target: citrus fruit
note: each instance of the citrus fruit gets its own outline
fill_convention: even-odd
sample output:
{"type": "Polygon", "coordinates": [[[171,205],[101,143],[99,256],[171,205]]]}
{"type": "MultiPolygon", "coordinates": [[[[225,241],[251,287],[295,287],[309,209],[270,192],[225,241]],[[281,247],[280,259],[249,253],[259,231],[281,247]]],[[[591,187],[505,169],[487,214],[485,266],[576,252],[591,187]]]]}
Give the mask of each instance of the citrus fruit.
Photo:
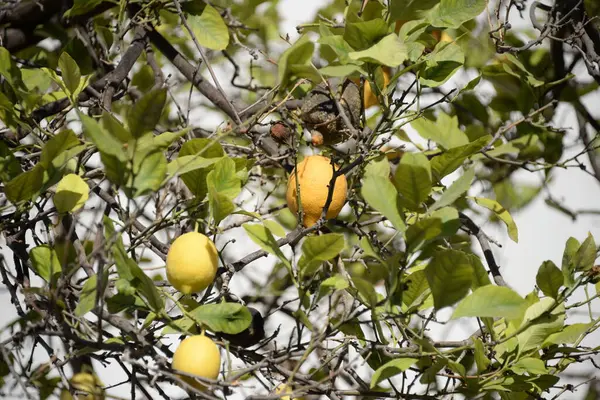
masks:
{"type": "Polygon", "coordinates": [[[86,372],[79,372],[72,377],[70,381],[71,386],[78,393],[74,396],[67,390],[62,390],[60,398],[62,400],[71,400],[75,399],[82,400],[104,400],[105,398],[103,390],[103,384],[99,378],[94,374],[86,372]]]}
{"type": "Polygon", "coordinates": [[[444,30],[445,31],[438,30],[436,30],[432,32],[432,34],[438,42],[446,42],[451,43],[453,40],[451,36],[444,30]]]}
{"type": "Polygon", "coordinates": [[[202,291],[212,283],[215,277],[218,265],[218,256],[216,248],[214,244],[209,238],[202,234],[197,232],[189,232],[178,237],[172,244],[167,255],[166,265],[167,277],[172,286],[184,294],[188,294],[202,291]]]}
{"type": "MultiPolygon", "coordinates": [[[[304,213],[303,224],[306,227],[311,227],[319,220],[326,202],[329,189],[328,187],[333,176],[333,171],[330,158],[318,155],[315,155],[304,158],[291,173],[288,182],[286,198],[289,209],[295,214],[299,210],[297,185],[300,190],[300,201],[304,213]],[[296,183],[296,174],[298,177],[298,185],[296,183]]],[[[327,219],[335,218],[344,206],[346,200],[347,182],[345,175],[341,175],[336,178],[333,191],[333,195],[326,216],[327,219]]],[[[338,166],[334,166],[338,170],[338,166]]]]}
{"type": "MultiPolygon", "coordinates": [[[[379,101],[375,93],[373,93],[371,86],[369,81],[365,80],[364,86],[363,99],[364,108],[366,109],[379,103],[379,101]]],[[[384,88],[386,88],[390,82],[391,72],[388,67],[384,67],[383,70],[384,84],[384,88]]]]}
{"type": "MultiPolygon", "coordinates": [[[[180,343],[173,356],[172,365],[173,369],[188,373],[196,376],[214,380],[218,377],[221,361],[220,352],[218,347],[211,339],[204,335],[196,335],[194,336],[189,336],[180,343]]],[[[193,378],[181,375],[181,378],[187,383],[199,390],[203,390],[207,387],[193,378]]]]}

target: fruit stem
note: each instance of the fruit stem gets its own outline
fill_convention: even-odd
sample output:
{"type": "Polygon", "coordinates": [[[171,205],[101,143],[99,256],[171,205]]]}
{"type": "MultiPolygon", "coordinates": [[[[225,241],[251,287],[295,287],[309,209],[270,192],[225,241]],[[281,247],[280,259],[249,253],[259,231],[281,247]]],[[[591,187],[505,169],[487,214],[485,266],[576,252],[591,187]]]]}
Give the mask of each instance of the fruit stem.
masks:
{"type": "MultiPolygon", "coordinates": [[[[165,294],[166,298],[167,297],[177,306],[185,317],[192,320],[193,322],[201,328],[202,335],[204,335],[204,327],[201,321],[200,321],[187,311],[180,302],[176,299],[171,294],[164,290],[161,291],[165,294]]],[[[165,312],[165,316],[172,322],[172,319],[165,312]]]]}

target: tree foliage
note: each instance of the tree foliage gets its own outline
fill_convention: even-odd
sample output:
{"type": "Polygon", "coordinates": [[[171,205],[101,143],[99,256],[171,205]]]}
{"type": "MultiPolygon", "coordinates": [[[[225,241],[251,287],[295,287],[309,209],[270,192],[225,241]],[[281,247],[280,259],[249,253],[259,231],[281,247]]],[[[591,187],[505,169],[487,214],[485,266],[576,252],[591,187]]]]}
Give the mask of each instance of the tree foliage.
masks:
{"type": "MultiPolygon", "coordinates": [[[[562,260],[545,260],[524,298],[505,281],[495,257],[499,244],[480,227],[484,221],[504,226],[510,240],[518,243],[519,229],[513,215],[540,196],[558,168],[600,179],[597,138],[600,127],[583,96],[597,92],[600,81],[600,37],[594,3],[571,0],[549,2],[440,0],[334,1],[322,6],[314,20],[298,25],[299,38],[279,37],[280,1],[122,0],[10,0],[0,4],[0,223],[4,243],[0,271],[17,318],[3,328],[0,364],[2,393],[44,398],[73,395],[91,385],[97,399],[112,394],[154,398],[188,395],[206,399],[236,396],[435,399],[453,395],[489,399],[567,398],[574,388],[591,382],[583,375],[574,386],[563,379],[575,364],[597,370],[598,347],[585,341],[600,325],[595,308],[600,291],[595,237],[568,238],[562,260]],[[348,179],[347,203],[339,216],[305,228],[286,206],[286,183],[294,167],[309,153],[330,157],[348,179]],[[173,239],[195,229],[216,242],[221,265],[214,283],[203,293],[183,296],[172,288],[161,268],[173,239]],[[220,377],[204,393],[189,385],[171,366],[172,353],[184,336],[202,332],[217,341],[223,353],[220,377]],[[569,108],[578,117],[577,154],[553,116],[558,107],[569,108]],[[478,329],[460,341],[439,340],[431,331],[460,319],[478,329]],[[118,370],[125,381],[86,381],[76,372],[118,370]],[[524,171],[543,177],[538,185],[526,184],[516,176],[524,171]],[[364,108],[367,86],[377,100],[374,107],[364,108]],[[570,323],[569,316],[584,311],[588,322],[570,323]],[[527,28],[511,27],[518,20],[527,28]]],[[[547,204],[575,219],[579,214],[549,197],[547,204]]],[[[588,395],[593,397],[599,386],[592,382],[588,395]]],[[[329,203],[336,175],[329,186],[329,203]]]]}

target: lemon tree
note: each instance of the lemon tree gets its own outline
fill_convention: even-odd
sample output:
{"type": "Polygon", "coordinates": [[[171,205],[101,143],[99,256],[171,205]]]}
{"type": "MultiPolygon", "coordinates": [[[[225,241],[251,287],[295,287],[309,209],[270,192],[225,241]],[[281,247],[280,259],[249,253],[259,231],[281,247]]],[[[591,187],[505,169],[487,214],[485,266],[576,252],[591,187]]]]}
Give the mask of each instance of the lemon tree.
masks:
{"type": "Polygon", "coordinates": [[[278,0],[130,0],[0,0],[0,298],[4,305],[0,320],[0,397],[34,399],[233,399],[256,398],[309,399],[596,399],[600,390],[597,379],[600,277],[597,255],[600,174],[599,131],[600,37],[597,1],[395,0],[301,2],[278,0]]]}

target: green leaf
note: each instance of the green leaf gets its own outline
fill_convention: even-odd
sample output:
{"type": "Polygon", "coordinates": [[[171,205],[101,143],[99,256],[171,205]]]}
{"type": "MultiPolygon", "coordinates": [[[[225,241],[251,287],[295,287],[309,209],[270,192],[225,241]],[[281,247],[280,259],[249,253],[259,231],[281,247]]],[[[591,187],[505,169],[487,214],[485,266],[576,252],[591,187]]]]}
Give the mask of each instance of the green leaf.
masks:
{"type": "Polygon", "coordinates": [[[562,273],[552,261],[548,260],[543,262],[538,271],[536,277],[536,282],[541,291],[547,296],[557,299],[559,290],[565,281],[562,273]]]}
{"type": "Polygon", "coordinates": [[[37,195],[42,188],[44,183],[44,169],[41,164],[37,164],[34,168],[29,171],[24,172],[14,178],[5,184],[4,190],[8,200],[15,204],[21,201],[32,200],[33,197],[37,195]]]}
{"type": "Polygon", "coordinates": [[[103,0],[74,0],[73,5],[70,9],[65,12],[63,16],[66,17],[72,17],[88,13],[103,2],[103,0]]]}
{"type": "Polygon", "coordinates": [[[532,323],[532,325],[519,334],[517,337],[519,345],[519,351],[522,353],[540,346],[551,334],[559,331],[563,328],[565,316],[565,308],[563,303],[555,307],[555,300],[551,298],[547,297],[528,307],[525,313],[521,326],[522,327],[527,324],[532,323]],[[548,311],[553,308],[551,312],[548,311]]]}
{"type": "Polygon", "coordinates": [[[573,260],[577,270],[581,270],[585,271],[592,268],[596,259],[596,253],[597,251],[595,242],[593,237],[589,232],[588,235],[577,251],[573,260]]]}
{"type": "Polygon", "coordinates": [[[473,339],[474,351],[474,356],[477,367],[477,373],[481,373],[487,369],[491,362],[490,360],[486,355],[484,346],[481,340],[477,337],[473,339]]]}
{"type": "Polygon", "coordinates": [[[235,206],[231,199],[226,195],[217,191],[217,190],[212,183],[208,185],[209,205],[209,209],[210,213],[214,220],[217,225],[235,210],[235,206]]]}
{"type": "Polygon", "coordinates": [[[417,251],[421,246],[430,241],[442,236],[449,237],[455,234],[460,227],[460,222],[458,212],[455,208],[446,207],[433,212],[427,217],[419,220],[408,228],[406,232],[406,236],[407,252],[411,253],[417,251]]]}
{"type": "Polygon", "coordinates": [[[330,64],[317,70],[319,71],[317,72],[326,77],[346,77],[356,72],[361,74],[365,75],[369,74],[357,65],[351,64],[344,65],[330,64]]]}
{"type": "Polygon", "coordinates": [[[182,175],[194,171],[210,167],[223,158],[204,158],[199,156],[193,155],[187,156],[180,156],[168,164],[167,173],[170,178],[175,177],[177,175],[182,175]]]}
{"type": "Polygon", "coordinates": [[[76,316],[81,317],[92,310],[96,304],[97,290],[97,275],[91,275],[84,284],[78,299],[77,305],[74,312],[76,316]]]}
{"type": "Polygon", "coordinates": [[[415,210],[420,208],[422,202],[428,198],[432,188],[431,166],[429,161],[425,155],[421,153],[404,153],[398,166],[394,177],[395,183],[403,203],[408,208],[415,210]]]}
{"type": "Polygon", "coordinates": [[[109,132],[123,143],[127,143],[133,138],[131,134],[118,119],[109,112],[104,111],[101,118],[102,126],[105,130],[109,132]]]}
{"type": "Polygon", "coordinates": [[[156,151],[146,155],[140,160],[134,157],[133,181],[132,186],[134,191],[129,195],[133,197],[141,196],[150,192],[156,192],[160,187],[166,176],[167,170],[167,161],[162,151],[156,151]]]}
{"type": "Polygon", "coordinates": [[[465,160],[483,148],[490,139],[489,134],[466,145],[450,149],[438,156],[432,158],[431,163],[433,175],[436,180],[440,180],[454,171],[463,164],[465,160]]]}
{"type": "Polygon", "coordinates": [[[148,133],[139,138],[137,142],[136,154],[144,152],[149,153],[160,150],[167,150],[175,141],[183,136],[192,129],[190,127],[174,132],[167,131],[157,135],[153,135],[152,133],[148,133]]]}
{"type": "Polygon", "coordinates": [[[374,287],[372,283],[360,277],[355,276],[351,278],[355,287],[348,289],[356,298],[364,304],[369,307],[374,307],[377,303],[377,294],[374,287]]]}
{"type": "Polygon", "coordinates": [[[5,48],[0,46],[0,75],[2,75],[14,90],[21,89],[26,91],[26,87],[23,82],[22,79],[21,71],[14,60],[12,59],[9,51],[5,48]]]}
{"type": "Polygon", "coordinates": [[[412,358],[399,358],[388,362],[376,370],[373,375],[371,380],[370,387],[372,389],[380,382],[384,380],[388,379],[401,373],[407,370],[418,361],[418,359],[412,358]]]}
{"type": "Polygon", "coordinates": [[[319,236],[309,237],[304,240],[302,247],[302,255],[299,261],[298,266],[299,270],[302,270],[312,263],[327,261],[337,256],[345,247],[344,234],[330,233],[319,236]]]}
{"type": "Polygon", "coordinates": [[[56,189],[53,200],[55,206],[59,213],[74,212],[81,208],[89,198],[89,186],[78,174],[66,174],[59,182],[56,189]]]}
{"type": "Polygon", "coordinates": [[[137,264],[134,260],[129,257],[123,243],[121,234],[115,231],[112,220],[104,215],[105,240],[113,244],[110,249],[114,258],[119,277],[129,282],[136,290],[136,292],[145,298],[151,310],[158,314],[163,311],[164,303],[153,281],[137,264]]]}
{"type": "Polygon", "coordinates": [[[242,226],[245,230],[249,238],[267,252],[276,256],[283,262],[286,267],[291,268],[289,261],[282,252],[279,245],[270,232],[263,224],[251,224],[247,223],[242,226]]]}
{"type": "Polygon", "coordinates": [[[593,327],[593,324],[587,323],[576,323],[571,325],[567,325],[559,332],[554,333],[548,336],[543,342],[542,347],[547,347],[556,344],[558,345],[563,344],[570,344],[574,343],[584,334],[593,327]]]}
{"type": "Polygon", "coordinates": [[[425,68],[420,75],[420,82],[424,85],[430,87],[437,87],[447,82],[458,69],[462,67],[465,61],[465,56],[460,46],[453,43],[440,42],[436,46],[433,52],[427,56],[425,68]]]}
{"type": "Polygon", "coordinates": [[[464,377],[466,376],[466,372],[465,367],[461,364],[457,362],[452,361],[448,361],[448,368],[452,371],[461,376],[464,377]]]}
{"type": "Polygon", "coordinates": [[[10,148],[6,145],[4,141],[0,140],[0,182],[6,183],[17,176],[22,172],[19,161],[16,158],[10,148]]]}
{"type": "Polygon", "coordinates": [[[566,241],[565,249],[563,253],[562,262],[561,268],[563,273],[565,286],[571,288],[574,284],[574,274],[576,266],[574,259],[577,252],[580,247],[580,244],[578,240],[572,237],[571,237],[566,241]]]}
{"type": "Polygon", "coordinates": [[[349,57],[353,60],[370,62],[391,67],[396,67],[403,63],[408,57],[408,50],[405,44],[401,38],[395,34],[390,34],[386,36],[373,46],[365,50],[349,53],[349,57]]]}
{"type": "Polygon", "coordinates": [[[349,61],[348,54],[354,50],[363,50],[368,48],[387,35],[388,35],[388,24],[381,17],[366,21],[362,21],[348,22],[345,27],[343,38],[345,43],[349,45],[349,50],[344,57],[340,57],[340,61],[344,63],[349,61]]]}
{"type": "Polygon", "coordinates": [[[390,163],[385,155],[380,155],[372,160],[365,166],[364,171],[364,176],[376,176],[386,178],[390,177],[390,163]]]}
{"type": "Polygon", "coordinates": [[[90,117],[81,113],[79,113],[80,118],[82,123],[85,136],[94,144],[103,155],[105,154],[114,157],[121,162],[125,162],[127,158],[122,143],[102,127],[97,121],[90,117]]]}
{"type": "Polygon", "coordinates": [[[459,28],[464,23],[478,16],[484,11],[487,4],[487,0],[441,0],[439,6],[433,11],[429,17],[432,25],[438,27],[459,28]]]}
{"type": "Polygon", "coordinates": [[[263,224],[276,236],[280,237],[284,237],[286,234],[285,230],[277,221],[273,220],[262,220],[263,224]]]}
{"type": "Polygon", "coordinates": [[[153,130],[160,119],[166,100],[166,88],[159,88],[147,93],[140,99],[134,103],[127,116],[127,124],[132,136],[137,138],[148,132],[153,130]]]}
{"type": "Polygon", "coordinates": [[[409,309],[419,305],[424,302],[426,298],[430,295],[429,286],[426,275],[424,270],[418,270],[409,275],[404,279],[406,286],[402,294],[402,301],[409,309]]]}
{"type": "Polygon", "coordinates": [[[207,4],[200,16],[192,15],[188,15],[187,18],[189,24],[200,45],[213,50],[225,50],[229,43],[229,33],[228,28],[218,11],[210,5],[207,4]]]}
{"type": "Polygon", "coordinates": [[[518,229],[512,217],[508,211],[500,204],[497,201],[489,199],[477,197],[471,198],[479,205],[484,207],[490,210],[495,213],[498,218],[504,222],[507,227],[509,237],[516,243],[518,243],[518,229]]]}
{"type": "Polygon", "coordinates": [[[206,180],[209,187],[212,185],[218,193],[224,195],[231,200],[235,199],[241,190],[241,180],[236,176],[235,162],[230,158],[225,157],[217,161],[213,166],[213,170],[208,173],[206,180]]]}
{"type": "Polygon", "coordinates": [[[432,383],[430,382],[435,382],[437,375],[443,368],[447,366],[448,362],[448,358],[438,358],[431,367],[427,368],[420,378],[419,382],[423,384],[432,383]]]}
{"type": "Polygon", "coordinates": [[[473,254],[468,254],[468,256],[474,269],[473,279],[471,289],[474,290],[480,287],[491,285],[491,282],[489,277],[488,272],[483,265],[481,259],[477,256],[473,254]]]}
{"type": "Polygon", "coordinates": [[[443,250],[435,253],[432,259],[424,270],[433,295],[435,308],[439,309],[452,305],[466,296],[470,288],[472,282],[473,268],[470,260],[464,252],[453,250],[443,250]]]}
{"type": "Polygon", "coordinates": [[[179,162],[182,169],[181,178],[191,192],[200,200],[204,198],[208,192],[206,178],[212,167],[212,164],[224,156],[224,152],[220,144],[216,140],[201,138],[186,141],[183,145],[178,155],[179,162]],[[216,159],[204,165],[201,158],[208,159],[216,159]],[[184,158],[190,156],[193,158],[184,158]]]}
{"type": "Polygon", "coordinates": [[[302,66],[307,65],[310,63],[314,50],[314,43],[310,41],[309,36],[304,34],[289,48],[283,52],[278,62],[278,78],[280,86],[280,93],[283,93],[289,85],[290,81],[294,77],[293,68],[295,66],[302,66]]]}
{"type": "Polygon", "coordinates": [[[70,93],[74,96],[78,94],[77,90],[79,86],[81,77],[80,69],[75,61],[66,51],[63,51],[58,61],[58,65],[60,69],[63,82],[70,93]]]}
{"type": "Polygon", "coordinates": [[[389,8],[392,20],[408,20],[408,21],[424,17],[429,10],[438,4],[441,0],[391,0],[389,8]]]}
{"type": "Polygon", "coordinates": [[[40,164],[46,169],[47,169],[54,164],[54,160],[62,153],[76,146],[80,145],[80,141],[72,130],[67,129],[60,132],[49,140],[43,147],[40,158],[40,164]]]}
{"type": "Polygon", "coordinates": [[[34,272],[47,282],[51,282],[55,276],[59,276],[62,270],[61,264],[58,258],[56,251],[47,245],[42,245],[32,248],[29,254],[34,272]]]}
{"type": "Polygon", "coordinates": [[[388,178],[371,175],[364,177],[361,189],[361,195],[369,205],[386,217],[399,232],[403,232],[406,228],[398,201],[397,190],[388,178]]]}
{"type": "Polygon", "coordinates": [[[522,375],[526,373],[530,375],[537,375],[549,373],[543,360],[537,358],[527,357],[519,360],[515,363],[510,366],[510,370],[514,372],[519,375],[522,375]]]}
{"type": "Polygon", "coordinates": [[[510,319],[519,317],[523,313],[523,309],[526,304],[525,300],[510,288],[491,285],[487,285],[478,288],[460,302],[457,306],[452,316],[452,320],[463,317],[494,317],[496,318],[505,317],[510,319]]]}
{"type": "Polygon", "coordinates": [[[455,181],[452,184],[448,189],[444,191],[440,197],[429,209],[431,211],[450,205],[468,191],[474,178],[475,174],[474,168],[470,168],[462,175],[455,181]]]}
{"type": "Polygon", "coordinates": [[[319,294],[318,299],[322,298],[330,292],[342,290],[347,289],[349,285],[348,281],[343,277],[341,275],[337,274],[322,281],[319,287],[319,294]]]}
{"type": "Polygon", "coordinates": [[[322,48],[326,46],[334,52],[337,56],[342,66],[349,68],[359,68],[359,66],[350,64],[346,65],[350,60],[348,54],[354,50],[349,43],[345,41],[343,35],[332,35],[328,36],[321,36],[317,42],[322,45],[322,48]]]}
{"type": "Polygon", "coordinates": [[[189,312],[193,317],[214,332],[222,332],[228,334],[237,334],[243,331],[249,327],[252,321],[252,317],[250,312],[244,305],[237,303],[226,303],[202,305],[189,312]]]}
{"type": "MultiPolygon", "coordinates": [[[[411,126],[425,139],[431,140],[435,142],[442,148],[446,150],[450,149],[459,148],[470,145],[467,135],[463,131],[459,129],[457,116],[450,117],[448,114],[441,112],[435,122],[425,118],[419,118],[411,122],[411,126]]],[[[471,152],[465,155],[465,157],[473,153],[478,150],[468,148],[463,149],[471,152]]],[[[463,154],[463,151],[457,154],[463,154]]],[[[458,165],[463,164],[461,161],[458,165]]]]}
{"type": "Polygon", "coordinates": [[[442,223],[440,219],[436,218],[426,218],[420,220],[407,228],[406,235],[407,253],[413,253],[418,250],[425,243],[438,237],[442,232],[442,223]]]}
{"type": "Polygon", "coordinates": [[[173,321],[169,321],[168,325],[163,328],[161,332],[162,335],[185,333],[195,334],[199,333],[197,332],[196,323],[191,318],[183,317],[173,321]]]}

